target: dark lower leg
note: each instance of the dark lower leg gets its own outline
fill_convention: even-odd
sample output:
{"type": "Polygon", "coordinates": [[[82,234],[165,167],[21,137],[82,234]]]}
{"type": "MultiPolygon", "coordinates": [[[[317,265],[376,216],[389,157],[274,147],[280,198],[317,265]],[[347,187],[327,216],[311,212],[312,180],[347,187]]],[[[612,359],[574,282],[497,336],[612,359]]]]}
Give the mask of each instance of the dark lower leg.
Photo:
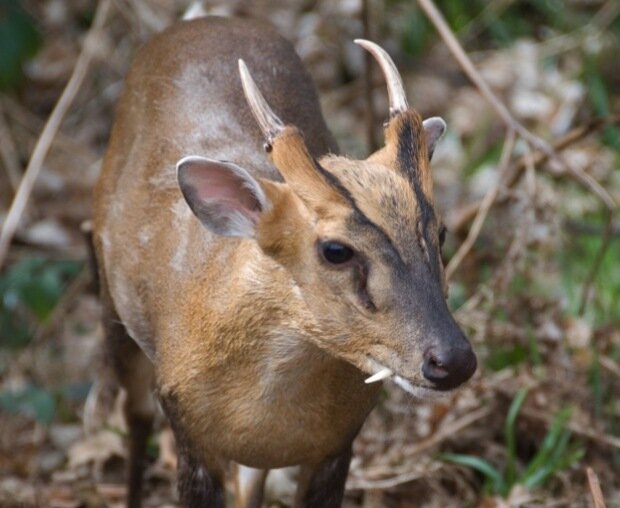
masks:
{"type": "Polygon", "coordinates": [[[225,499],[223,486],[220,478],[216,475],[212,474],[197,460],[186,451],[179,449],[178,488],[180,500],[182,505],[187,508],[225,508],[225,499]]]}
{"type": "Polygon", "coordinates": [[[128,493],[127,504],[128,508],[140,508],[141,504],[142,494],[143,477],[146,464],[146,460],[147,442],[152,430],[153,422],[153,418],[129,417],[128,419],[129,433],[129,450],[128,473],[128,493]]]}
{"type": "Polygon", "coordinates": [[[351,445],[338,456],[329,458],[314,468],[302,467],[296,505],[301,508],[337,508],[341,506],[342,501],[344,494],[344,489],[352,454],[351,445]]]}
{"type": "Polygon", "coordinates": [[[216,462],[209,463],[216,465],[207,467],[206,463],[200,460],[191,452],[192,448],[187,440],[186,433],[181,423],[182,418],[174,395],[159,398],[163,408],[170,422],[175,437],[178,460],[178,468],[177,472],[179,497],[182,506],[186,508],[225,508],[225,494],[223,486],[224,467],[216,462]]]}

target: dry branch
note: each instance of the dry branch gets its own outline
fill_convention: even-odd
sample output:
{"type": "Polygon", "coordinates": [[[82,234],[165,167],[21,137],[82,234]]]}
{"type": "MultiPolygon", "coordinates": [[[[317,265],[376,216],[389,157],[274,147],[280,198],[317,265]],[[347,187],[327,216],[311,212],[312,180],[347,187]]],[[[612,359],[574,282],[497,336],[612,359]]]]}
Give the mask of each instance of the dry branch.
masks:
{"type": "Polygon", "coordinates": [[[510,158],[515,142],[515,132],[510,129],[504,143],[500,159],[497,179],[495,183],[483,198],[471,228],[466,239],[461,245],[446,267],[446,277],[449,281],[465,257],[471,249],[475,241],[478,237],[490,209],[498,196],[499,190],[503,184],[504,177],[507,171],[510,158]]]}
{"type": "MultiPolygon", "coordinates": [[[[369,152],[374,152],[379,146],[379,142],[377,138],[375,128],[376,118],[373,88],[373,57],[367,50],[364,54],[364,92],[367,110],[366,117],[367,145],[369,152]]],[[[371,10],[370,0],[363,0],[362,14],[363,28],[363,37],[367,40],[373,40],[371,30],[370,15],[371,17],[370,8],[371,10]]]]}
{"type": "MultiPolygon", "coordinates": [[[[589,135],[609,125],[620,125],[620,116],[612,116],[605,118],[597,118],[592,120],[586,124],[579,126],[573,129],[563,137],[554,142],[553,147],[554,151],[559,152],[569,147],[582,140],[589,135]]],[[[449,224],[451,232],[456,233],[460,233],[477,214],[482,203],[482,200],[465,205],[457,215],[449,224]]],[[[510,188],[515,186],[523,175],[527,166],[525,157],[521,157],[511,166],[506,179],[506,187],[510,188]]],[[[544,163],[548,160],[548,154],[538,151],[533,154],[533,163],[538,166],[544,163]]]]}
{"type": "MultiPolygon", "coordinates": [[[[583,289],[580,311],[584,312],[591,287],[600,267],[609,244],[612,229],[611,224],[613,220],[612,213],[616,211],[618,206],[613,197],[590,175],[566,162],[554,148],[545,141],[528,130],[512,115],[508,109],[494,93],[476,69],[471,60],[448,25],[445,19],[432,0],[418,0],[419,5],[431,21],[455,58],[465,73],[492,106],[510,131],[514,131],[530,145],[537,149],[538,153],[536,157],[529,153],[524,157],[523,167],[531,173],[535,165],[549,158],[555,159],[565,168],[572,177],[588,189],[600,199],[608,211],[608,223],[603,240],[583,289]]],[[[447,273],[448,278],[452,275],[464,256],[469,250],[478,233],[477,229],[481,227],[481,222],[495,200],[496,189],[491,195],[487,194],[480,205],[476,210],[477,215],[474,233],[468,235],[464,245],[458,252],[459,256],[448,266],[447,273]],[[483,214],[477,213],[482,209],[483,214]]]]}
{"type": "Polygon", "coordinates": [[[11,131],[6,122],[2,104],[0,101],[0,156],[9,180],[14,191],[17,191],[21,173],[21,169],[17,152],[11,131]]]}
{"type": "Polygon", "coordinates": [[[606,508],[605,502],[603,496],[598,478],[596,474],[590,466],[586,470],[588,483],[594,506],[594,508],[606,508]]]}
{"type": "Polygon", "coordinates": [[[0,232],[0,267],[3,265],[11,242],[17,228],[20,219],[26,207],[45,158],[50,148],[54,138],[65,116],[77,94],[86,75],[91,61],[95,53],[96,40],[100,35],[100,30],[105,22],[111,5],[111,0],[101,0],[98,5],[93,23],[86,36],[81,53],[78,58],[71,76],[62,94],[50,116],[36,144],[27,167],[0,232]]]}
{"type": "Polygon", "coordinates": [[[476,69],[471,60],[448,25],[445,19],[432,0],[418,0],[418,3],[433,24],[455,58],[463,70],[495,110],[507,127],[512,130],[539,150],[549,155],[553,155],[553,149],[548,143],[528,130],[517,120],[514,117],[507,108],[493,92],[489,86],[476,69]]]}

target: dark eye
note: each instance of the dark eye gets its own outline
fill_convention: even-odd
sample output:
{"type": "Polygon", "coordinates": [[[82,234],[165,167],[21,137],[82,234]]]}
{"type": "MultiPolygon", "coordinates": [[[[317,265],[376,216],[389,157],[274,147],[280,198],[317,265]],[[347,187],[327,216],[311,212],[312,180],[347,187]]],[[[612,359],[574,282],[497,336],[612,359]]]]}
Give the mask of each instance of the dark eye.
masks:
{"type": "Polygon", "coordinates": [[[441,248],[444,244],[446,236],[447,230],[446,226],[442,224],[439,229],[439,234],[438,232],[439,240],[439,244],[441,248]]]}
{"type": "Polygon", "coordinates": [[[341,243],[333,241],[328,241],[320,244],[319,248],[325,260],[331,264],[342,264],[352,259],[354,255],[353,249],[341,243]]]}

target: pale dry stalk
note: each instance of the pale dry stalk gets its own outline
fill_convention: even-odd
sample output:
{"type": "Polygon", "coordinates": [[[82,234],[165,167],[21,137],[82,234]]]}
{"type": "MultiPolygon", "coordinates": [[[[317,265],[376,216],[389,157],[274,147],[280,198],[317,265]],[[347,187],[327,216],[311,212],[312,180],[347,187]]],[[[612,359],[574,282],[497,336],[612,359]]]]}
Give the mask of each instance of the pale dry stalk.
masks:
{"type": "Polygon", "coordinates": [[[6,122],[2,104],[0,101],[0,157],[2,158],[2,162],[13,190],[16,192],[20,181],[21,170],[18,153],[14,142],[12,134],[6,122]]]}
{"type": "MultiPolygon", "coordinates": [[[[475,67],[441,13],[432,0],[418,0],[419,5],[431,21],[455,58],[465,73],[495,110],[509,130],[514,131],[530,145],[534,147],[548,158],[556,160],[566,169],[571,176],[598,197],[607,210],[607,226],[602,242],[583,289],[580,309],[580,313],[584,312],[590,290],[595,279],[610,242],[613,217],[618,209],[618,204],[609,192],[605,189],[592,176],[581,169],[570,164],[548,143],[528,130],[514,117],[503,103],[494,93],[475,67]]],[[[532,168],[538,157],[528,154],[526,160],[526,172],[532,173],[532,168]]],[[[446,274],[449,278],[463,259],[459,258],[449,265],[446,274]]],[[[468,245],[464,251],[468,251],[472,245],[468,245]]],[[[494,198],[489,206],[493,204],[494,198]]]]}
{"type": "Polygon", "coordinates": [[[446,268],[446,277],[449,281],[453,275],[473,246],[480,233],[485,220],[490,210],[498,195],[500,189],[504,182],[504,177],[509,166],[510,157],[515,144],[515,131],[510,128],[505,139],[499,163],[496,182],[489,190],[484,197],[481,203],[475,218],[466,238],[448,264],[446,268]]]}
{"type": "Polygon", "coordinates": [[[100,31],[107,18],[111,4],[111,0],[101,0],[98,5],[93,23],[84,41],[82,49],[70,78],[44,127],[42,132],[36,144],[27,167],[0,232],[0,267],[2,266],[6,258],[10,244],[29,199],[45,158],[52,144],[54,138],[64,118],[75,98],[87,73],[91,61],[95,53],[96,40],[100,35],[100,31]]]}
{"type": "Polygon", "coordinates": [[[595,508],[606,508],[606,507],[599,480],[596,474],[590,466],[586,470],[587,478],[590,491],[594,507],[595,508]]]}
{"type": "Polygon", "coordinates": [[[528,130],[514,117],[503,103],[494,93],[475,67],[441,13],[432,0],[418,0],[419,5],[431,21],[455,58],[465,73],[495,110],[507,127],[513,130],[523,139],[550,158],[557,160],[563,167],[567,168],[568,172],[585,186],[599,198],[609,210],[616,210],[618,205],[610,194],[593,178],[582,170],[571,165],[545,141],[528,130]]]}
{"type": "Polygon", "coordinates": [[[442,14],[435,5],[432,0],[418,0],[418,3],[431,21],[457,61],[466,74],[479,90],[495,110],[507,127],[514,131],[520,136],[538,149],[552,156],[553,150],[549,144],[539,137],[535,135],[528,130],[518,121],[514,117],[507,108],[494,93],[475,67],[453,32],[448,25],[442,14]]]}

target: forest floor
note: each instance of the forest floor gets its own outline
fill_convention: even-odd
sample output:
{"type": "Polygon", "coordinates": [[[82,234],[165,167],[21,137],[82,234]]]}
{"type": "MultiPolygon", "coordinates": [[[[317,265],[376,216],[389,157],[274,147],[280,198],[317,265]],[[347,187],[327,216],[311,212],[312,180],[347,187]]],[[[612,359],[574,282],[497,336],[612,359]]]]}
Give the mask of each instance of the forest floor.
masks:
{"type": "MultiPolygon", "coordinates": [[[[368,2],[371,37],[387,49],[401,69],[410,102],[424,117],[441,115],[449,127],[433,158],[436,201],[448,230],[444,255],[450,276],[449,304],[477,352],[480,367],[470,384],[441,401],[416,401],[389,383],[355,443],[345,507],[595,507],[586,468],[597,474],[607,507],[620,507],[620,222],[615,209],[608,215],[601,197],[620,203],[620,132],[617,127],[620,108],[620,5],[617,1],[515,2],[438,2],[482,77],[526,129],[548,141],[562,156],[548,159],[519,135],[512,145],[505,123],[464,73],[413,2],[368,2]],[[481,201],[490,205],[478,231],[475,218],[481,201]],[[470,251],[458,250],[473,229],[470,251]],[[505,165],[500,163],[503,147],[508,147],[505,165]]],[[[122,399],[102,370],[100,313],[81,225],[91,217],[91,193],[105,150],[122,81],[137,47],[178,18],[188,3],[180,0],[115,1],[93,40],[91,67],[53,140],[0,273],[0,507],[48,506],[57,508],[122,506],[124,497],[125,427],[120,410],[122,399]]],[[[360,158],[369,153],[368,117],[372,118],[372,143],[382,142],[381,125],[388,113],[384,83],[377,69],[365,80],[363,51],[351,41],[365,35],[361,0],[297,2],[257,0],[253,2],[210,2],[213,12],[227,14],[233,10],[270,20],[294,44],[319,89],[324,115],[343,152],[360,158]],[[367,85],[371,90],[373,114],[368,116],[367,85]]],[[[0,15],[0,42],[8,36],[30,50],[21,81],[0,95],[0,222],[4,219],[44,125],[74,70],[98,3],[91,0],[23,0],[5,21],[0,15]]],[[[146,507],[176,506],[174,440],[163,416],[149,444],[146,507]]],[[[268,496],[285,504],[291,495],[291,472],[280,472],[269,481],[268,496]]],[[[1,87],[11,79],[0,56],[1,87]]],[[[0,1],[0,13],[12,2],[0,1]]]]}

